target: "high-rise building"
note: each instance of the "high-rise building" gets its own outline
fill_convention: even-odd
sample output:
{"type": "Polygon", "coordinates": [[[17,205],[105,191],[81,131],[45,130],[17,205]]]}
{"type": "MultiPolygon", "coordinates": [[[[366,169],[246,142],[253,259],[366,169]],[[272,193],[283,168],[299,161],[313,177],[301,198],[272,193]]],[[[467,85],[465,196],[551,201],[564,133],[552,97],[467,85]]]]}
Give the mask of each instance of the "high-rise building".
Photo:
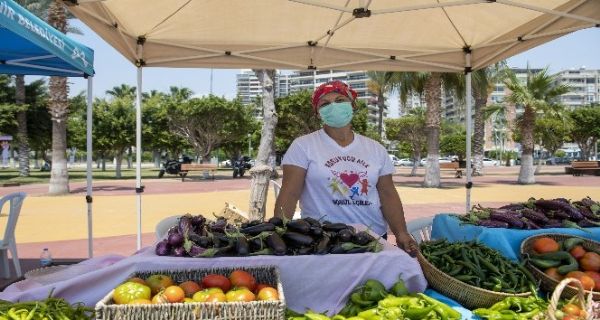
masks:
{"type": "Polygon", "coordinates": [[[247,105],[255,102],[256,98],[262,96],[262,87],[258,79],[253,71],[248,69],[243,69],[240,73],[236,75],[237,96],[239,97],[244,105],[247,105]]]}
{"type": "Polygon", "coordinates": [[[600,103],[600,70],[589,70],[582,66],[580,69],[574,69],[559,71],[558,83],[568,85],[571,91],[560,96],[560,102],[565,106],[571,109],[585,105],[590,105],[596,103],[600,103]]]}
{"type": "MultiPolygon", "coordinates": [[[[317,86],[323,83],[334,80],[340,80],[345,82],[351,86],[357,92],[359,100],[363,100],[367,103],[368,111],[368,122],[374,125],[378,122],[378,110],[375,97],[369,93],[367,85],[369,78],[365,71],[352,71],[320,70],[318,71],[296,71],[289,74],[277,74],[274,80],[275,84],[275,96],[280,97],[303,90],[312,91],[317,86]]],[[[262,95],[262,89],[259,81],[251,70],[243,70],[237,77],[237,92],[239,96],[244,104],[249,104],[262,95]]],[[[384,119],[388,114],[387,106],[384,112],[384,119]]]]}

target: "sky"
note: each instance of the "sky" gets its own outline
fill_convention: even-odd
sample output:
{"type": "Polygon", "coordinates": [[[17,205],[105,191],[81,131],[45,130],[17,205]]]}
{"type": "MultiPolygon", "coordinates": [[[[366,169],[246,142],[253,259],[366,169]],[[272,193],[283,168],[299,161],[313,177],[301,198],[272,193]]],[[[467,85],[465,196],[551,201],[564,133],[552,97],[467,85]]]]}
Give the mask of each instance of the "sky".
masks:
{"type": "MultiPolygon", "coordinates": [[[[592,28],[573,33],[527,51],[508,59],[508,65],[512,67],[525,67],[528,63],[533,68],[548,66],[550,70],[554,72],[565,69],[585,67],[589,69],[600,69],[600,28],[592,28]]],[[[72,24],[83,32],[83,35],[69,35],[74,39],[91,48],[95,51],[95,59],[94,96],[101,97],[105,95],[105,91],[124,83],[136,86],[136,68],[119,53],[109,45],[84,24],[77,20],[73,20],[72,24]]],[[[156,68],[143,68],[143,91],[157,90],[166,92],[170,86],[189,87],[198,97],[210,93],[210,69],[156,68]]],[[[213,94],[233,98],[236,94],[236,75],[240,69],[213,69],[213,94]]],[[[84,79],[70,78],[70,95],[75,95],[85,90],[88,84],[84,79]]],[[[388,98],[388,103],[391,108],[391,117],[397,116],[397,97],[393,95],[388,98]]]]}

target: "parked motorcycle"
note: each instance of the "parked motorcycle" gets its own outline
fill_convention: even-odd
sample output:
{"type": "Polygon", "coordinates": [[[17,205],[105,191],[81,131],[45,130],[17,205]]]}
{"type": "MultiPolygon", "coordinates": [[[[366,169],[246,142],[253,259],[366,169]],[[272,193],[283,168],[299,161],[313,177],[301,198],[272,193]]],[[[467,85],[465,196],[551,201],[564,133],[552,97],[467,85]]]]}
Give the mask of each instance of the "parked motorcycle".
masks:
{"type": "Polygon", "coordinates": [[[183,156],[181,160],[174,160],[170,159],[165,161],[162,166],[159,172],[158,177],[158,178],[162,178],[166,172],[167,173],[173,175],[178,175],[181,171],[181,164],[187,164],[192,163],[192,159],[187,156],[183,156]]]}
{"type": "Polygon", "coordinates": [[[238,177],[243,177],[245,173],[246,170],[250,169],[251,165],[249,163],[250,158],[246,156],[245,156],[236,160],[234,159],[232,160],[233,176],[234,179],[238,177]]]}

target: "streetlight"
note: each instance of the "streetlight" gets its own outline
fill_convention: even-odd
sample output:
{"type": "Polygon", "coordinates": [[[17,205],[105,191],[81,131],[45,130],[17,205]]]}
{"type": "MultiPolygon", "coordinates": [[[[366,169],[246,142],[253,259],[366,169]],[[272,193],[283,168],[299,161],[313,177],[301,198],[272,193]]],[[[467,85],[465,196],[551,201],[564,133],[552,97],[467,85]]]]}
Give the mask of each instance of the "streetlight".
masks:
{"type": "Polygon", "coordinates": [[[251,157],[251,153],[252,149],[251,144],[251,135],[252,134],[248,133],[248,156],[251,157]]]}

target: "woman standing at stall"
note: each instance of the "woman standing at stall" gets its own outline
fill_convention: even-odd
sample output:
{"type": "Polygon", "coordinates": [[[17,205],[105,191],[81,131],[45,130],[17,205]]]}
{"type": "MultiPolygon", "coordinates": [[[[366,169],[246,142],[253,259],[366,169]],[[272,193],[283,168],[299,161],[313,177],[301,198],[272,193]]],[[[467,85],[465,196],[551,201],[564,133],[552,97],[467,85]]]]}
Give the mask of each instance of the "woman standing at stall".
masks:
{"type": "Polygon", "coordinates": [[[276,202],[275,216],[292,217],[299,199],[302,217],[323,218],[333,222],[356,223],[363,224],[379,235],[386,237],[388,228],[394,233],[398,246],[413,256],[416,252],[416,244],[407,231],[401,200],[392,181],[393,165],[384,147],[376,141],[353,132],[351,122],[356,105],[357,93],[340,80],[321,84],[312,95],[312,109],[323,122],[323,128],[294,140],[283,159],[283,178],[281,190],[276,202]]]}

